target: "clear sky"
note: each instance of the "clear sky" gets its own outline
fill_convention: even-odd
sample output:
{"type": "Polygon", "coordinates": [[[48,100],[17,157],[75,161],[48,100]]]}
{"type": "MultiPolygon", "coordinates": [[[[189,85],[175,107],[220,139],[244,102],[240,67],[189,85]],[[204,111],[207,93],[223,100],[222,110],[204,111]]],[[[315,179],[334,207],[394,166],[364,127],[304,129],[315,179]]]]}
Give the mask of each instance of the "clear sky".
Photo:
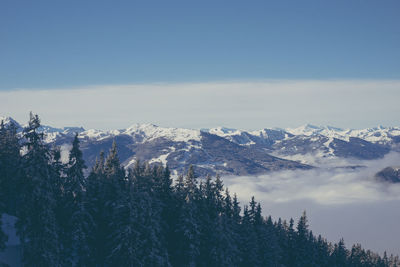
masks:
{"type": "Polygon", "coordinates": [[[281,0],[271,1],[207,1],[170,0],[166,1],[36,1],[2,0],[0,5],[0,86],[2,90],[17,88],[55,88],[99,84],[118,84],[173,81],[178,82],[256,79],[400,79],[400,0],[376,0],[294,1],[281,0]]]}
{"type": "Polygon", "coordinates": [[[167,126],[206,127],[224,125],[241,128],[260,128],[268,126],[296,126],[304,123],[331,124],[341,127],[369,127],[375,125],[400,125],[399,119],[395,116],[400,110],[395,100],[400,98],[400,0],[357,0],[247,1],[207,1],[99,1],[32,1],[2,0],[0,7],[0,115],[8,115],[24,121],[30,109],[40,114],[45,122],[59,125],[74,124],[99,128],[122,128],[136,122],[151,122],[167,126]],[[115,93],[108,94],[110,87],[116,89],[115,93]]]}

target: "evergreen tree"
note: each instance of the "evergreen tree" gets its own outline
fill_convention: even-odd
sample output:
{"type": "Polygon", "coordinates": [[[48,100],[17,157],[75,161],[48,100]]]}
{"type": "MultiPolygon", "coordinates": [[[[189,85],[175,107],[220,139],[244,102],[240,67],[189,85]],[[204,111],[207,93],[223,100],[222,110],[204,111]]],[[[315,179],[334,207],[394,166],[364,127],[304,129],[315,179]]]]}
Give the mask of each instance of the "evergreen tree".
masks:
{"type": "Polygon", "coordinates": [[[197,259],[200,254],[200,231],[198,221],[198,208],[196,202],[198,198],[198,192],[196,187],[196,183],[193,166],[190,167],[184,181],[178,181],[176,189],[178,200],[180,203],[179,213],[176,228],[177,255],[172,255],[172,261],[174,266],[196,266],[197,259]]]}
{"type": "Polygon", "coordinates": [[[289,246],[288,241],[288,231],[287,233],[288,227],[286,221],[281,222],[283,221],[280,217],[277,222],[275,224],[276,233],[278,244],[278,246],[280,250],[279,258],[279,262],[278,266],[285,265],[287,258],[286,254],[288,250],[289,246]]]}
{"type": "MultiPolygon", "coordinates": [[[[275,226],[270,215],[267,219],[263,225],[263,232],[264,236],[261,238],[264,239],[262,249],[262,261],[265,265],[274,266],[278,266],[281,261],[281,257],[282,251],[278,239],[278,231],[275,226]]],[[[261,207],[258,208],[261,210],[261,207]]]]}
{"type": "Polygon", "coordinates": [[[295,250],[296,266],[304,266],[307,264],[311,265],[312,259],[310,255],[312,248],[309,243],[309,237],[308,222],[306,214],[306,212],[304,211],[298,222],[297,227],[297,234],[295,240],[295,250]]]}
{"type": "Polygon", "coordinates": [[[124,204],[122,196],[124,195],[126,186],[125,172],[123,168],[121,167],[117,151],[116,141],[114,141],[104,164],[103,179],[101,185],[100,193],[103,200],[101,210],[103,221],[100,236],[102,236],[103,241],[102,250],[102,255],[99,255],[101,260],[104,264],[111,253],[113,249],[112,244],[112,237],[118,229],[118,219],[116,211],[118,207],[124,204]]]}
{"type": "Polygon", "coordinates": [[[71,235],[68,231],[68,223],[71,215],[66,208],[66,201],[64,192],[65,178],[65,165],[61,161],[61,151],[59,147],[53,146],[50,152],[51,156],[53,175],[52,173],[53,181],[53,188],[55,200],[55,207],[54,211],[57,229],[57,233],[59,241],[60,255],[60,264],[64,266],[67,265],[72,265],[71,247],[70,240],[71,235]]]}
{"type": "Polygon", "coordinates": [[[112,248],[108,257],[108,261],[113,265],[118,266],[143,266],[143,262],[140,257],[140,248],[142,240],[140,240],[140,229],[136,228],[136,225],[138,220],[137,206],[136,199],[134,195],[134,187],[133,183],[129,183],[126,190],[125,195],[121,196],[121,205],[116,206],[114,211],[117,218],[115,222],[115,228],[111,235],[111,246],[112,248]]]}
{"type": "Polygon", "coordinates": [[[167,249],[164,245],[164,239],[162,231],[162,224],[160,220],[161,219],[162,209],[155,187],[154,181],[158,179],[153,175],[157,173],[156,169],[152,169],[147,163],[144,167],[137,162],[132,172],[131,172],[134,185],[134,202],[136,205],[137,217],[138,219],[135,224],[135,228],[140,232],[139,241],[140,239],[138,255],[143,266],[169,266],[170,264],[167,249]]]}
{"type": "Polygon", "coordinates": [[[92,219],[90,227],[88,229],[87,240],[89,248],[90,261],[92,266],[103,266],[105,262],[105,252],[106,254],[105,244],[107,235],[106,231],[107,227],[107,215],[104,213],[106,200],[103,193],[105,184],[104,165],[104,152],[101,150],[100,155],[92,169],[87,179],[86,186],[86,200],[84,203],[86,209],[92,219]]]}
{"type": "Polygon", "coordinates": [[[19,200],[18,197],[21,192],[20,166],[21,162],[20,149],[21,151],[20,140],[17,134],[17,126],[12,121],[9,125],[5,126],[3,120],[0,123],[0,199],[1,211],[15,216],[19,200]]]}
{"type": "Polygon", "coordinates": [[[329,260],[330,252],[329,245],[325,239],[323,239],[321,235],[319,235],[315,242],[316,253],[315,258],[316,256],[316,265],[319,266],[324,267],[324,266],[328,267],[330,262],[329,260]]]}
{"type": "Polygon", "coordinates": [[[236,195],[232,201],[228,188],[226,188],[223,208],[222,219],[222,230],[224,234],[220,244],[225,247],[225,251],[224,260],[221,260],[222,264],[226,266],[239,266],[241,258],[240,257],[239,242],[240,238],[239,231],[239,222],[237,216],[238,213],[240,218],[240,210],[235,210],[238,206],[236,195]]]}
{"type": "Polygon", "coordinates": [[[340,266],[344,266],[342,267],[348,266],[347,261],[347,256],[348,252],[345,246],[344,241],[343,239],[340,239],[339,243],[335,244],[334,249],[332,253],[332,265],[335,266],[339,267],[340,266]]]}
{"type": "Polygon", "coordinates": [[[241,226],[241,239],[240,243],[241,257],[242,260],[240,266],[261,266],[261,262],[259,258],[259,245],[257,241],[257,235],[255,231],[254,222],[254,218],[256,203],[254,200],[254,197],[252,197],[252,201],[250,203],[250,211],[246,205],[244,209],[242,221],[241,226]]]}
{"type": "MultiPolygon", "coordinates": [[[[178,208],[177,200],[174,194],[172,184],[171,174],[167,165],[165,169],[160,165],[157,170],[155,183],[159,185],[156,192],[159,205],[161,209],[160,221],[162,234],[160,238],[163,245],[167,250],[167,254],[171,255],[175,242],[174,235],[176,219],[178,215],[177,206],[178,208]]],[[[169,263],[171,260],[169,258],[169,263]]]]}
{"type": "Polygon", "coordinates": [[[20,161],[18,139],[16,135],[15,125],[11,124],[10,126],[6,128],[2,120],[0,123],[0,250],[3,250],[5,248],[5,244],[8,239],[7,235],[3,232],[2,227],[2,217],[3,213],[15,214],[16,202],[16,194],[11,194],[15,192],[17,180],[16,177],[18,173],[18,165],[20,161]]]}
{"type": "Polygon", "coordinates": [[[52,176],[54,172],[50,163],[50,155],[49,150],[43,142],[43,134],[39,133],[40,121],[38,116],[31,113],[28,127],[24,129],[25,146],[26,152],[22,160],[23,172],[24,194],[21,196],[23,205],[18,211],[17,215],[19,219],[17,223],[18,233],[22,242],[23,260],[27,266],[60,266],[60,255],[58,238],[54,210],[55,206],[54,185],[54,180],[52,176]]]}
{"type": "Polygon", "coordinates": [[[285,254],[283,257],[286,259],[285,264],[285,265],[290,266],[295,266],[296,260],[296,233],[294,229],[294,221],[292,217],[289,222],[289,225],[287,231],[287,249],[285,254]]]}
{"type": "Polygon", "coordinates": [[[86,167],[82,155],[79,144],[78,134],[76,134],[74,138],[69,156],[69,160],[66,172],[67,177],[64,187],[64,193],[67,203],[64,212],[69,214],[68,232],[71,246],[72,257],[76,266],[89,266],[90,262],[89,257],[88,237],[87,236],[89,227],[92,225],[92,219],[89,213],[86,209],[85,203],[86,199],[86,180],[83,171],[86,167]]]}

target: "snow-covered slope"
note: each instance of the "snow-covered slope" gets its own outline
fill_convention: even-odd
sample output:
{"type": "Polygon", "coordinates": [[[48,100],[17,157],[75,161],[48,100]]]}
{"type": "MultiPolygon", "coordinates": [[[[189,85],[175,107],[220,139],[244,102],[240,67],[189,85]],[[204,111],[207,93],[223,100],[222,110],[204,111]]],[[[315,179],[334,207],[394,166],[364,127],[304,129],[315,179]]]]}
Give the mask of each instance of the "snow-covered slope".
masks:
{"type": "Polygon", "coordinates": [[[0,116],[0,122],[3,122],[4,125],[10,125],[12,123],[18,128],[20,128],[21,127],[19,123],[13,119],[14,118],[4,116],[0,116]]]}
{"type": "Polygon", "coordinates": [[[200,141],[201,136],[200,134],[200,130],[196,130],[179,128],[167,128],[159,127],[153,124],[135,124],[125,130],[121,131],[120,134],[125,134],[133,136],[134,135],[140,135],[144,137],[143,141],[149,141],[158,138],[165,138],[177,142],[200,141]]]}
{"type": "Polygon", "coordinates": [[[322,135],[328,137],[335,138],[343,140],[348,141],[350,137],[359,138],[371,142],[377,142],[382,144],[389,143],[393,140],[393,137],[400,136],[400,127],[385,127],[381,126],[372,128],[360,129],[343,129],[330,126],[314,126],[307,124],[309,125],[304,125],[297,128],[289,128],[285,129],[285,131],[294,135],[303,135],[307,136],[318,135],[322,135]]]}
{"type": "MultiPolygon", "coordinates": [[[[250,131],[226,128],[221,127],[201,130],[161,127],[151,124],[135,124],[125,129],[105,131],[91,129],[87,130],[75,127],[55,128],[48,126],[44,126],[40,129],[46,133],[46,142],[59,145],[67,149],[75,133],[79,133],[86,163],[91,166],[102,149],[106,153],[115,139],[117,143],[121,160],[125,166],[130,166],[138,159],[152,163],[167,165],[172,169],[178,171],[183,171],[191,164],[196,165],[200,174],[214,173],[245,174],[268,172],[282,169],[305,168],[311,167],[303,164],[314,165],[320,159],[351,158],[360,159],[373,159],[380,158],[394,149],[400,152],[400,127],[381,127],[357,130],[323,126],[305,125],[297,128],[279,129],[263,129],[255,131],[250,131]]],[[[14,121],[10,118],[3,118],[6,125],[14,121]]]]}

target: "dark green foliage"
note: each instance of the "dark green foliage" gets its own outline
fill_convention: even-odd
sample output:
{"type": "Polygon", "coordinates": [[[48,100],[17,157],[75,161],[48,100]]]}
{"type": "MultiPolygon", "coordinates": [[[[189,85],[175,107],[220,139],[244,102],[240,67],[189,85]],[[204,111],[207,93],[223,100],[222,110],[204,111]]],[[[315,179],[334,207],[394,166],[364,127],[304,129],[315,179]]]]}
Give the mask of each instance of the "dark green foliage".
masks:
{"type": "Polygon", "coordinates": [[[8,125],[7,128],[1,120],[0,125],[0,250],[5,249],[5,242],[9,239],[2,230],[2,213],[15,214],[15,210],[17,203],[18,184],[20,184],[18,167],[21,159],[19,152],[20,148],[19,141],[16,132],[16,128],[14,124],[8,125]]]}
{"type": "Polygon", "coordinates": [[[6,126],[4,124],[2,120],[0,123],[0,206],[0,211],[15,215],[15,210],[18,204],[18,193],[20,192],[21,180],[20,181],[21,174],[19,167],[21,163],[20,148],[21,150],[20,142],[17,133],[16,125],[12,123],[6,126]]]}
{"type": "Polygon", "coordinates": [[[26,154],[22,157],[23,185],[23,189],[25,193],[21,195],[21,206],[17,211],[17,215],[19,219],[17,223],[18,233],[22,242],[23,258],[24,263],[28,266],[60,266],[60,252],[55,214],[56,202],[54,186],[55,181],[54,176],[55,172],[50,162],[51,156],[50,151],[47,146],[43,143],[43,135],[36,130],[40,127],[40,121],[37,115],[31,113],[28,127],[24,129],[24,133],[26,154]]]}
{"type": "MultiPolygon", "coordinates": [[[[316,237],[308,227],[307,215],[303,213],[296,225],[292,218],[288,223],[279,219],[274,222],[271,216],[263,217],[261,205],[253,197],[242,213],[236,194],[232,198],[219,176],[202,179],[196,177],[193,165],[185,175],[180,175],[173,185],[168,167],[136,163],[133,169],[126,170],[122,167],[118,155],[115,141],[106,157],[102,151],[88,176],[84,175],[85,165],[79,145],[78,134],[74,138],[68,160],[64,165],[61,161],[60,149],[56,147],[50,149],[44,144],[42,135],[38,130],[40,122],[38,117],[31,114],[29,125],[23,132],[23,139],[18,138],[15,128],[0,126],[0,214],[6,212],[18,217],[18,233],[22,243],[23,259],[26,266],[241,266],[361,266],[400,266],[398,257],[376,254],[355,244],[349,251],[342,240],[332,245],[320,236],[316,237]],[[24,154],[20,154],[20,143],[23,143],[24,154]]],[[[0,248],[4,247],[6,236],[0,230],[0,248]]]]}
{"type": "Polygon", "coordinates": [[[92,223],[92,218],[86,208],[86,180],[84,176],[83,171],[86,167],[82,157],[82,153],[79,146],[78,134],[76,134],[72,144],[72,148],[70,151],[68,163],[65,169],[66,176],[62,187],[64,202],[63,214],[67,215],[65,228],[64,231],[65,234],[63,242],[65,245],[64,250],[70,253],[68,258],[72,260],[72,265],[81,266],[89,266],[90,261],[89,257],[88,234],[89,229],[92,223]]]}

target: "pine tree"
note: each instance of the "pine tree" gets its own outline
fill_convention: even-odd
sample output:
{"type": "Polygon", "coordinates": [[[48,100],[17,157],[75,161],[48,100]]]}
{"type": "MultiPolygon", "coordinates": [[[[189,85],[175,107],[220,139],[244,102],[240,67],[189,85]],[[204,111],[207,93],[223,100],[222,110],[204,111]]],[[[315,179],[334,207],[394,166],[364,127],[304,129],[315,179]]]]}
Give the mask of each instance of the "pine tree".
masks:
{"type": "Polygon", "coordinates": [[[287,231],[287,247],[285,255],[283,257],[286,259],[285,264],[287,266],[295,266],[296,260],[296,240],[297,238],[296,233],[294,229],[294,221],[292,217],[289,222],[289,225],[287,231]]]}
{"type": "MultiPolygon", "coordinates": [[[[175,242],[174,235],[176,220],[178,213],[177,206],[178,208],[177,200],[174,194],[172,184],[171,174],[167,165],[165,169],[161,166],[157,167],[156,181],[155,181],[157,190],[156,192],[159,205],[161,209],[160,219],[161,229],[162,234],[160,237],[161,242],[166,249],[168,255],[171,255],[175,242]]],[[[170,258],[168,261],[171,262],[170,258]]]]}
{"type": "Polygon", "coordinates": [[[169,266],[170,264],[167,249],[165,246],[164,237],[162,231],[161,215],[162,213],[162,206],[159,200],[157,193],[155,182],[158,178],[153,175],[157,175],[157,170],[146,164],[142,166],[137,162],[134,168],[130,173],[132,176],[130,180],[132,180],[134,185],[134,202],[136,205],[137,219],[135,223],[135,228],[140,233],[139,238],[138,257],[143,266],[169,266]]]}
{"type": "Polygon", "coordinates": [[[307,218],[306,213],[304,210],[303,213],[298,222],[297,227],[297,233],[295,241],[296,252],[295,254],[296,262],[296,266],[304,266],[308,265],[312,266],[312,264],[310,254],[312,252],[310,247],[308,238],[309,238],[308,222],[307,218]]]}
{"type": "Polygon", "coordinates": [[[250,205],[250,211],[246,205],[244,209],[242,221],[241,226],[241,240],[240,245],[241,255],[242,261],[240,266],[261,266],[261,262],[259,258],[259,245],[257,241],[257,236],[255,230],[254,223],[254,219],[256,203],[253,196],[250,205]]]}
{"type": "Polygon", "coordinates": [[[194,170],[191,165],[188,172],[183,182],[183,176],[179,179],[175,189],[177,194],[178,200],[180,204],[179,213],[177,220],[176,239],[177,245],[175,254],[172,255],[172,264],[175,266],[195,266],[198,257],[200,253],[200,246],[199,242],[200,238],[200,231],[198,221],[198,209],[196,201],[198,198],[198,193],[196,185],[196,178],[194,174],[194,170]]]}
{"type": "Polygon", "coordinates": [[[104,262],[106,262],[114,248],[112,246],[113,242],[111,237],[119,230],[117,223],[119,219],[116,212],[119,206],[123,205],[123,197],[126,190],[126,185],[125,172],[120,163],[118,155],[116,142],[114,141],[104,164],[104,180],[103,180],[101,193],[104,200],[102,212],[102,216],[104,221],[103,225],[102,234],[104,239],[103,252],[102,257],[104,257],[104,262]]]}
{"type": "Polygon", "coordinates": [[[341,239],[340,239],[339,243],[335,244],[334,249],[332,253],[332,257],[333,263],[332,261],[333,266],[338,266],[336,267],[343,266],[343,267],[347,266],[347,258],[348,252],[345,246],[343,238],[341,239]]]}
{"type": "Polygon", "coordinates": [[[235,258],[235,266],[240,266],[243,259],[242,257],[241,250],[241,241],[242,237],[241,232],[242,227],[241,224],[242,219],[240,214],[241,210],[238,199],[236,193],[235,193],[233,198],[232,205],[232,218],[231,216],[232,230],[233,238],[235,243],[237,252],[236,251],[235,258]]]}
{"type": "Polygon", "coordinates": [[[90,225],[92,225],[92,219],[89,213],[86,209],[85,203],[86,199],[86,180],[83,171],[86,167],[82,155],[79,144],[78,134],[76,134],[74,138],[69,156],[69,160],[66,172],[67,175],[64,187],[64,193],[67,201],[67,205],[64,210],[65,212],[69,213],[68,233],[71,240],[71,247],[72,257],[77,267],[78,266],[89,266],[90,261],[89,258],[89,253],[88,238],[87,236],[90,225]]]}
{"type": "Polygon", "coordinates": [[[40,126],[40,121],[37,115],[31,113],[28,127],[24,129],[24,138],[26,139],[25,148],[27,152],[23,157],[23,180],[24,184],[23,205],[18,211],[18,216],[19,220],[17,224],[18,233],[22,242],[23,260],[27,266],[60,266],[60,255],[58,238],[54,211],[55,205],[54,187],[53,170],[51,164],[49,164],[50,158],[49,150],[43,142],[43,134],[36,132],[40,126]]]}
{"type": "Polygon", "coordinates": [[[89,227],[87,236],[88,240],[90,260],[92,266],[103,266],[105,262],[105,245],[107,234],[105,230],[107,227],[107,218],[105,212],[104,213],[106,200],[104,197],[103,189],[105,185],[104,164],[104,152],[101,150],[100,155],[87,178],[86,187],[86,200],[84,203],[86,209],[92,219],[90,227],[89,227]]]}
{"type": "Polygon", "coordinates": [[[59,147],[53,146],[50,152],[51,156],[52,167],[53,173],[52,175],[53,179],[53,190],[55,198],[55,208],[54,210],[57,229],[57,233],[59,241],[60,255],[60,261],[61,265],[72,265],[72,258],[70,248],[71,248],[70,239],[71,234],[67,231],[68,229],[68,223],[70,218],[70,214],[66,211],[66,201],[64,193],[65,175],[65,165],[61,161],[61,151],[59,147]]]}
{"type": "Polygon", "coordinates": [[[199,212],[203,215],[199,218],[200,234],[201,238],[200,243],[200,255],[198,263],[201,266],[231,266],[235,261],[235,253],[238,254],[238,250],[235,243],[234,243],[232,230],[232,203],[228,192],[227,199],[223,195],[223,184],[219,176],[217,176],[214,182],[209,175],[199,191],[202,195],[198,202],[199,212]]]}
{"type": "Polygon", "coordinates": [[[140,248],[142,240],[140,240],[140,229],[136,227],[138,219],[137,206],[136,199],[134,195],[134,186],[132,182],[128,184],[125,195],[121,196],[121,205],[115,206],[115,216],[118,218],[115,222],[115,228],[111,235],[111,252],[107,259],[112,265],[119,266],[143,266],[143,262],[140,257],[140,248]]]}
{"type": "Polygon", "coordinates": [[[18,197],[20,193],[21,182],[20,167],[21,161],[20,150],[21,150],[19,137],[17,135],[17,130],[16,126],[13,122],[5,127],[3,120],[0,123],[0,204],[2,204],[2,211],[12,215],[15,215],[19,200],[18,197]]]}
{"type": "Polygon", "coordinates": [[[329,265],[329,257],[330,255],[329,246],[326,240],[322,238],[322,237],[320,234],[316,240],[315,246],[316,248],[316,262],[317,266],[328,267],[329,265]]]}
{"type": "Polygon", "coordinates": [[[15,178],[17,172],[19,161],[19,151],[18,140],[15,133],[15,127],[12,126],[7,128],[4,125],[3,121],[1,121],[0,126],[0,251],[5,248],[5,244],[8,239],[7,235],[3,232],[2,223],[2,215],[6,212],[15,214],[15,198],[11,192],[15,192],[15,183],[17,182],[15,178]]]}
{"type": "Polygon", "coordinates": [[[289,247],[288,240],[288,231],[287,233],[288,228],[287,224],[285,220],[284,219],[283,223],[281,218],[279,218],[277,222],[275,224],[276,233],[278,244],[279,250],[280,248],[279,258],[279,262],[278,266],[284,265],[286,261],[286,251],[287,253],[289,247]]]}
{"type": "MultiPolygon", "coordinates": [[[[264,233],[262,245],[262,261],[264,265],[274,266],[278,266],[281,259],[281,255],[282,251],[279,245],[278,236],[278,231],[275,226],[270,215],[267,219],[263,224],[263,233],[264,233]]],[[[261,209],[260,205],[259,207],[260,211],[261,209]]]]}

